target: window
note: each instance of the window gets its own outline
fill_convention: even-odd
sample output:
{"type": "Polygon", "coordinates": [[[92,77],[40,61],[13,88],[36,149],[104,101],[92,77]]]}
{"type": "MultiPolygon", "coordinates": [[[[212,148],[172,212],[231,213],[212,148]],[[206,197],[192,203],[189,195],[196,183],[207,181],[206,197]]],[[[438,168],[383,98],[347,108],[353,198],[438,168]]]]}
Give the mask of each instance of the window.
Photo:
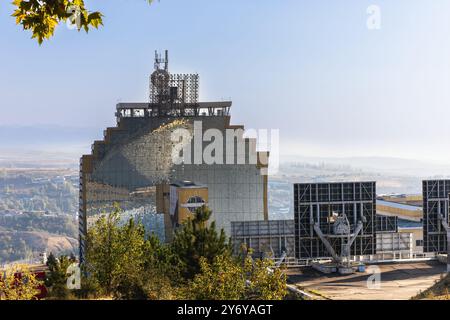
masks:
{"type": "Polygon", "coordinates": [[[194,197],[190,197],[187,202],[187,206],[190,212],[194,213],[198,207],[201,207],[205,202],[201,197],[197,196],[192,196],[194,197]]]}
{"type": "Polygon", "coordinates": [[[423,240],[416,240],[416,246],[423,246],[423,240]]]}

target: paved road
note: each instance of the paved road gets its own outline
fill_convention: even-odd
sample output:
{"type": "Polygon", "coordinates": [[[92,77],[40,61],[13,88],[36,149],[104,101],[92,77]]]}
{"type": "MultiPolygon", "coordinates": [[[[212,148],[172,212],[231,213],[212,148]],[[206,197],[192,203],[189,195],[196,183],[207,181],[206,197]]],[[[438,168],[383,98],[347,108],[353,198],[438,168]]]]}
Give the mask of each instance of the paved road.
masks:
{"type": "Polygon", "coordinates": [[[428,262],[403,263],[395,264],[381,264],[377,266],[381,272],[381,280],[379,288],[368,288],[367,281],[371,274],[367,273],[357,273],[350,275],[343,276],[339,275],[324,275],[310,268],[306,268],[297,272],[289,272],[289,282],[307,290],[313,290],[330,299],[345,300],[403,300],[411,298],[421,291],[425,290],[431,286],[445,273],[446,267],[445,265],[435,261],[428,262]]]}

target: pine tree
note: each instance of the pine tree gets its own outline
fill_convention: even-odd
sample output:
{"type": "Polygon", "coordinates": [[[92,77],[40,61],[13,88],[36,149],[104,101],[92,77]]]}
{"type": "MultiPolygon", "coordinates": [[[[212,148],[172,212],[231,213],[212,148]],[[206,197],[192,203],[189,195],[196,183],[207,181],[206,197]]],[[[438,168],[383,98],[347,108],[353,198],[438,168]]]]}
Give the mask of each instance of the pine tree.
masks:
{"type": "Polygon", "coordinates": [[[200,270],[200,261],[203,256],[207,263],[212,263],[215,256],[226,254],[231,254],[231,245],[222,228],[219,234],[216,229],[214,220],[208,226],[208,221],[211,216],[212,212],[209,208],[203,206],[197,209],[193,218],[188,219],[176,233],[172,245],[173,250],[179,257],[182,268],[183,276],[188,279],[192,279],[200,270]]]}
{"type": "Polygon", "coordinates": [[[51,298],[62,299],[68,299],[70,295],[70,291],[67,287],[67,280],[68,278],[67,271],[70,265],[75,262],[75,258],[64,256],[60,256],[58,260],[51,252],[46,262],[49,272],[46,278],[45,283],[46,287],[50,289],[49,294],[51,298]]]}

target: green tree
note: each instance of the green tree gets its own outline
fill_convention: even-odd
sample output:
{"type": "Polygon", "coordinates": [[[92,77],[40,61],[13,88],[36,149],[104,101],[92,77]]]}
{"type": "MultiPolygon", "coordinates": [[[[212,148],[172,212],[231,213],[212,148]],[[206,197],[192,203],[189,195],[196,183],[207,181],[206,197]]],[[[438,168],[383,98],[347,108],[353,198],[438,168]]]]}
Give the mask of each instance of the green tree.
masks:
{"type": "Polygon", "coordinates": [[[99,290],[98,295],[109,296],[119,299],[158,299],[171,297],[171,287],[177,276],[177,258],[168,247],[161,244],[155,236],[146,237],[144,227],[141,223],[131,219],[124,224],[120,224],[120,208],[116,204],[112,213],[103,215],[89,229],[87,237],[86,263],[82,267],[88,278],[82,279],[82,294],[86,295],[92,290],[99,290]]]}
{"type": "Polygon", "coordinates": [[[154,300],[159,299],[172,299],[176,297],[176,288],[183,280],[180,275],[181,265],[177,254],[173,250],[171,246],[161,243],[159,239],[155,235],[151,235],[146,242],[144,260],[144,269],[145,275],[152,281],[146,281],[144,286],[148,299],[154,300]]]}
{"type": "Polygon", "coordinates": [[[67,271],[70,265],[75,262],[74,256],[70,257],[63,255],[57,259],[51,252],[46,263],[49,270],[48,274],[45,281],[45,285],[49,290],[49,297],[62,300],[67,299],[71,296],[69,289],[67,287],[67,280],[68,278],[67,271]]]}
{"type": "Polygon", "coordinates": [[[189,218],[176,233],[172,245],[173,250],[179,257],[182,269],[182,273],[185,278],[192,279],[200,270],[200,258],[205,258],[208,263],[212,262],[214,257],[223,254],[231,254],[231,248],[230,243],[222,229],[219,234],[216,229],[214,220],[208,226],[208,221],[212,212],[208,207],[202,205],[195,213],[193,218],[189,218]]]}
{"type": "Polygon", "coordinates": [[[196,275],[192,281],[185,287],[184,294],[184,298],[196,300],[236,300],[243,299],[245,295],[246,285],[246,281],[242,268],[233,258],[228,255],[220,255],[215,257],[211,264],[203,257],[200,258],[200,273],[196,275]]]}
{"type": "Polygon", "coordinates": [[[187,220],[177,232],[172,245],[162,244],[155,235],[147,237],[143,225],[131,219],[124,224],[120,222],[120,208],[115,204],[115,209],[109,214],[105,214],[97,219],[89,229],[86,241],[86,261],[83,266],[86,277],[82,279],[82,289],[80,293],[85,297],[94,292],[96,296],[107,296],[119,299],[174,299],[178,298],[191,299],[282,299],[286,292],[286,278],[279,269],[272,270],[271,260],[252,260],[250,256],[236,257],[231,256],[230,245],[222,229],[218,234],[214,222],[208,223],[212,211],[204,206],[198,209],[193,218],[187,220]]]}
{"type": "Polygon", "coordinates": [[[118,225],[119,221],[120,208],[116,204],[113,210],[110,214],[105,214],[98,218],[88,232],[86,240],[86,262],[83,266],[84,271],[93,281],[97,282],[102,291],[100,294],[110,295],[113,291],[114,278],[117,274],[117,266],[121,265],[120,261],[120,245],[119,240],[120,238],[118,225]]]}
{"type": "Polygon", "coordinates": [[[117,250],[116,254],[118,258],[112,275],[114,288],[113,293],[116,298],[127,299],[145,299],[146,295],[144,287],[146,276],[144,272],[145,237],[145,230],[142,224],[135,223],[134,219],[130,219],[123,227],[118,228],[118,243],[113,246],[117,250]]]}
{"type": "Polygon", "coordinates": [[[287,295],[286,276],[279,268],[274,268],[273,260],[267,259],[259,259],[253,260],[250,255],[247,255],[244,264],[244,271],[247,276],[246,299],[267,300],[281,300],[287,295]]]}
{"type": "Polygon", "coordinates": [[[286,277],[282,271],[278,269],[271,270],[272,262],[267,259],[259,259],[254,261],[250,256],[246,257],[243,263],[240,259],[229,255],[219,255],[213,259],[212,263],[208,263],[205,258],[200,258],[200,264],[201,270],[187,286],[182,291],[184,295],[182,297],[186,299],[215,300],[236,300],[240,299],[253,300],[279,300],[284,298],[287,292],[286,285],[286,277]]]}
{"type": "MultiPolygon", "coordinates": [[[[31,30],[33,39],[34,37],[40,45],[44,40],[49,39],[54,35],[55,28],[59,23],[68,21],[77,26],[78,30],[84,29],[87,33],[92,27],[97,28],[103,24],[103,17],[102,13],[98,11],[92,12],[87,9],[83,0],[13,0],[13,4],[15,8],[14,13],[11,15],[16,18],[16,24],[21,24],[24,30],[31,30]]],[[[147,0],[150,4],[153,0],[147,0]]]]}

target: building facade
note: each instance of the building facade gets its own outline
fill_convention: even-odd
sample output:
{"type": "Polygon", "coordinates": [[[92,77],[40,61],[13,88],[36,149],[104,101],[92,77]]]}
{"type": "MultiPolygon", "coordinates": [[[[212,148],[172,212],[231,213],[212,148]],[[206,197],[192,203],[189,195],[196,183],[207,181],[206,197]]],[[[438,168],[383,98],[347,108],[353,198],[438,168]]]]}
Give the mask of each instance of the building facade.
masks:
{"type": "Polygon", "coordinates": [[[168,57],[166,52],[165,58],[155,54],[155,70],[150,78],[150,102],[140,103],[118,103],[116,110],[117,126],[104,130],[104,140],[93,142],[91,154],[82,156],[80,163],[80,200],[79,211],[80,259],[83,260],[85,248],[85,238],[89,227],[98,216],[110,212],[116,202],[126,214],[138,215],[148,222],[146,228],[150,231],[159,233],[168,227],[167,219],[164,219],[164,210],[157,206],[159,192],[164,194],[164,185],[169,186],[178,181],[191,181],[196,184],[205,186],[208,191],[208,205],[213,213],[211,219],[216,221],[216,227],[223,228],[229,236],[231,229],[231,221],[256,220],[266,220],[268,216],[267,209],[267,180],[268,152],[256,152],[256,139],[243,137],[245,127],[232,125],[230,112],[231,102],[227,101],[213,102],[198,102],[198,75],[171,74],[168,70],[168,57]],[[201,156],[207,152],[215,157],[213,163],[207,161],[201,156]],[[221,136],[222,144],[216,144],[221,136]],[[183,149],[179,149],[181,140],[183,149]],[[200,160],[197,156],[200,149],[200,160]]]}

